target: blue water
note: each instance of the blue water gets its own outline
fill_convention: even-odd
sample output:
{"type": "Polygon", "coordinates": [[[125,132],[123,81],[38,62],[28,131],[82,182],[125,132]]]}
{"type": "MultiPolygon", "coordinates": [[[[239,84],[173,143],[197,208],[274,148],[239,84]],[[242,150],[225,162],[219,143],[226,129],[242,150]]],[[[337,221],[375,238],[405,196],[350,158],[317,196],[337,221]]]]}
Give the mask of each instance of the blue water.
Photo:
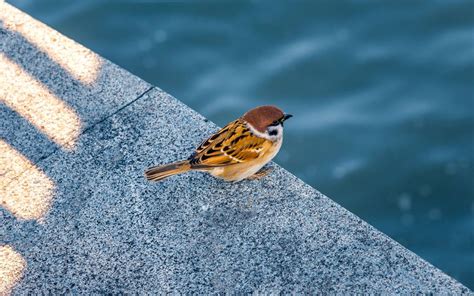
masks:
{"type": "Polygon", "coordinates": [[[123,67],[172,94],[221,126],[252,107],[263,104],[276,104],[295,116],[287,123],[284,147],[275,161],[433,264],[468,286],[474,289],[474,2],[470,1],[230,1],[164,1],[62,1],[16,0],[11,3],[123,67]]]}

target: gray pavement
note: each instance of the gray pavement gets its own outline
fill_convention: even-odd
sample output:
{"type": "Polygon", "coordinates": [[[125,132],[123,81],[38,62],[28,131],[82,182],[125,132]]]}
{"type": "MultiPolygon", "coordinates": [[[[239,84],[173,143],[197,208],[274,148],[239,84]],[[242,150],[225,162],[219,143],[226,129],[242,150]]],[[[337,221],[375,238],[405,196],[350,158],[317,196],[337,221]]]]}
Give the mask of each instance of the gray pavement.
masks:
{"type": "Polygon", "coordinates": [[[57,149],[67,149],[67,142],[74,142],[78,134],[116,111],[149,89],[151,85],[136,77],[105,59],[7,4],[0,1],[0,139],[4,139],[17,150],[34,162],[46,157],[57,149]],[[32,113],[41,114],[41,118],[33,118],[38,124],[31,124],[32,113]],[[55,118],[56,113],[65,113],[63,117],[55,118]],[[19,105],[28,107],[17,111],[19,105]],[[56,107],[50,108],[55,102],[59,103],[56,107]],[[61,120],[67,123],[61,126],[61,120]]]}
{"type": "MultiPolygon", "coordinates": [[[[197,172],[176,176],[159,183],[148,183],[143,176],[143,170],[150,165],[186,158],[200,141],[217,129],[215,125],[158,88],[148,89],[148,84],[106,61],[108,75],[99,75],[93,84],[104,91],[95,92],[85,88],[69,88],[68,75],[58,76],[54,82],[44,79],[39,81],[77,114],[83,124],[72,148],[65,149],[53,135],[34,126],[28,117],[11,110],[11,104],[0,105],[9,119],[1,121],[1,138],[33,164],[4,183],[5,190],[0,192],[0,246],[8,246],[8,258],[20,258],[15,270],[13,294],[60,293],[140,293],[176,292],[207,294],[221,292],[244,293],[250,292],[273,293],[281,292],[312,293],[334,292],[343,293],[409,293],[426,292],[450,294],[471,293],[468,289],[363,221],[274,163],[272,174],[260,180],[227,183],[197,172]],[[48,184],[47,210],[34,219],[19,218],[14,209],[22,199],[10,192],[37,193],[43,184],[48,184]],[[23,142],[19,137],[28,132],[34,136],[23,142]],[[2,207],[4,195],[13,201],[2,207]]],[[[27,58],[30,70],[22,69],[35,77],[51,70],[38,66],[50,62],[42,53],[27,58]]],[[[23,61],[23,51],[11,45],[8,49],[8,58],[16,63],[23,61]]],[[[1,29],[0,44],[14,44],[2,39],[18,37],[1,29]]],[[[2,252],[0,248],[0,267],[9,265],[2,263],[2,252]]],[[[0,19],[5,18],[4,10],[0,9],[0,19]]],[[[0,84],[0,93],[9,87],[0,84]]]]}

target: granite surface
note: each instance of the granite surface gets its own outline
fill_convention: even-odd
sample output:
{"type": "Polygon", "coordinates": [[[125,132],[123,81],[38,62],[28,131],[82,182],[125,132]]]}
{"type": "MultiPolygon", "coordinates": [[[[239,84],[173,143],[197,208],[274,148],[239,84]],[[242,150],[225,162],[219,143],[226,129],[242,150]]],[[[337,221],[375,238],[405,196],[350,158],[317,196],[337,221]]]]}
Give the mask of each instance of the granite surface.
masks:
{"type": "MultiPolygon", "coordinates": [[[[220,292],[243,293],[251,292],[272,293],[401,293],[472,294],[470,290],[383,234],[274,163],[272,174],[260,180],[227,183],[202,173],[194,172],[169,178],[159,183],[146,182],[142,172],[148,166],[186,158],[200,141],[217,129],[215,125],[157,87],[147,91],[147,84],[113,65],[107,80],[114,80],[110,97],[105,90],[97,106],[87,100],[97,97],[79,88],[71,88],[66,74],[57,76],[55,81],[41,80],[71,107],[87,125],[75,141],[74,149],[50,149],[44,136],[37,137],[41,147],[36,147],[36,137],[22,144],[21,152],[30,158],[39,174],[29,174],[29,169],[7,185],[4,192],[39,190],[45,175],[50,182],[48,208],[41,219],[20,219],[0,205],[0,245],[25,265],[21,277],[15,276],[13,294],[101,294],[174,292],[208,294],[220,292]],[[50,154],[40,157],[43,148],[50,154]]],[[[2,109],[14,122],[4,121],[1,126],[10,136],[3,139],[9,144],[19,134],[26,133],[25,128],[15,129],[15,116],[7,108],[2,109]]],[[[26,57],[31,71],[42,77],[42,71],[52,71],[40,66],[47,57],[42,54],[26,57]]],[[[15,34],[7,33],[8,38],[18,38],[15,34]]],[[[2,40],[2,45],[14,42],[2,40]]],[[[23,125],[29,124],[18,120],[23,125]]]]}
{"type": "Polygon", "coordinates": [[[156,88],[124,109],[94,127],[80,138],[75,152],[58,151],[40,163],[44,172],[54,180],[57,186],[52,207],[42,223],[19,221],[7,212],[0,212],[2,243],[10,245],[23,255],[27,263],[27,269],[15,292],[19,294],[37,291],[96,293],[149,292],[169,292],[174,291],[203,293],[222,292],[368,292],[409,293],[420,292],[455,293],[470,292],[466,288],[275,164],[273,174],[261,180],[226,183],[202,173],[191,173],[170,178],[160,183],[148,183],[143,176],[143,170],[150,165],[186,158],[195,146],[217,127],[178,101],[156,88]]]}
{"type": "Polygon", "coordinates": [[[77,136],[85,130],[130,102],[148,90],[152,86],[77,43],[6,3],[0,1],[0,139],[6,140],[12,146],[33,161],[37,161],[47,156],[58,148],[69,149],[74,146],[77,136]]]}

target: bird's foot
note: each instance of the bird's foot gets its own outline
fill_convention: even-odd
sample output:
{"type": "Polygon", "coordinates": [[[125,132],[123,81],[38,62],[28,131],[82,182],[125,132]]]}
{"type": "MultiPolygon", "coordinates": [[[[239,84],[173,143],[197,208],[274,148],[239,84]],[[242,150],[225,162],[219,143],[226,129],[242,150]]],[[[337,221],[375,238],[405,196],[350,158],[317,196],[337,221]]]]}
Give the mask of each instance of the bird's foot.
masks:
{"type": "Polygon", "coordinates": [[[263,168],[258,171],[258,172],[251,176],[246,179],[253,180],[257,180],[262,178],[268,175],[273,169],[274,168],[269,167],[267,168],[263,168]]]}

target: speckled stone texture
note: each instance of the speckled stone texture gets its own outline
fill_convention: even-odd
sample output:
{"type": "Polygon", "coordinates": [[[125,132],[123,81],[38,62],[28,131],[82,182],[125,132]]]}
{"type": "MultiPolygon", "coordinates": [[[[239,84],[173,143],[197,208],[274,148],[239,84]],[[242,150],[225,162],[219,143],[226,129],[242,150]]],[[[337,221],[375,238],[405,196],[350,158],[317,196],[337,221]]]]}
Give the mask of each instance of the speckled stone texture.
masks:
{"type": "Polygon", "coordinates": [[[148,183],[142,175],[147,166],[187,157],[195,146],[207,135],[216,130],[215,126],[178,101],[156,88],[124,109],[97,125],[82,136],[74,153],[59,150],[40,164],[45,173],[55,181],[57,187],[52,208],[42,223],[19,221],[6,212],[0,212],[2,242],[11,246],[26,258],[27,270],[14,293],[21,294],[36,292],[72,293],[179,292],[209,293],[220,292],[294,292],[315,293],[319,292],[402,293],[428,292],[441,293],[469,293],[468,289],[401,246],[275,164],[273,173],[261,180],[226,183],[202,173],[191,173],[170,178],[160,183],[148,183]]]}
{"type": "Polygon", "coordinates": [[[78,134],[124,106],[148,90],[150,85],[117,66],[6,3],[0,1],[0,139],[6,141],[15,149],[33,161],[37,161],[47,156],[57,149],[65,149],[64,144],[70,141],[74,142],[78,134]],[[42,105],[41,110],[33,109],[31,113],[40,114],[42,118],[36,127],[29,114],[22,113],[11,106],[29,108],[34,105],[32,101],[42,105]],[[65,108],[69,108],[80,120],[63,126],[58,123],[62,121],[68,123],[67,114],[60,108],[47,109],[55,99],[65,108]],[[59,120],[49,120],[59,113],[66,114],[59,120]],[[40,126],[50,130],[62,131],[54,133],[44,133],[40,126]],[[32,87],[37,83],[40,87],[32,87]]]}
{"type": "MultiPolygon", "coordinates": [[[[97,87],[104,90],[96,93],[73,84],[60,68],[43,68],[41,60],[46,58],[41,52],[30,56],[27,49],[24,60],[19,51],[16,61],[24,61],[26,67],[76,110],[89,128],[83,131],[72,150],[60,149],[49,150],[47,138],[34,133],[30,142],[24,142],[21,152],[30,151],[37,170],[47,176],[54,188],[47,213],[39,220],[23,220],[0,206],[0,245],[13,251],[25,266],[22,277],[16,284],[12,294],[151,294],[173,292],[204,294],[225,293],[357,293],[410,294],[414,293],[471,294],[468,289],[275,164],[273,172],[261,180],[227,183],[197,172],[176,176],[159,183],[148,183],[142,175],[146,167],[188,157],[196,145],[218,128],[186,106],[157,88],[145,92],[148,84],[112,65],[97,87]],[[126,102],[132,102],[120,108],[115,107],[126,102]]],[[[20,193],[23,186],[42,186],[26,170],[14,185],[20,193]]],[[[10,126],[11,135],[5,139],[8,144],[29,131],[20,126],[16,131],[10,126]]],[[[9,118],[24,126],[29,124],[17,119],[15,114],[0,108],[9,118]]],[[[3,38],[18,38],[9,32],[0,39],[3,46],[14,43],[3,38]]]]}

